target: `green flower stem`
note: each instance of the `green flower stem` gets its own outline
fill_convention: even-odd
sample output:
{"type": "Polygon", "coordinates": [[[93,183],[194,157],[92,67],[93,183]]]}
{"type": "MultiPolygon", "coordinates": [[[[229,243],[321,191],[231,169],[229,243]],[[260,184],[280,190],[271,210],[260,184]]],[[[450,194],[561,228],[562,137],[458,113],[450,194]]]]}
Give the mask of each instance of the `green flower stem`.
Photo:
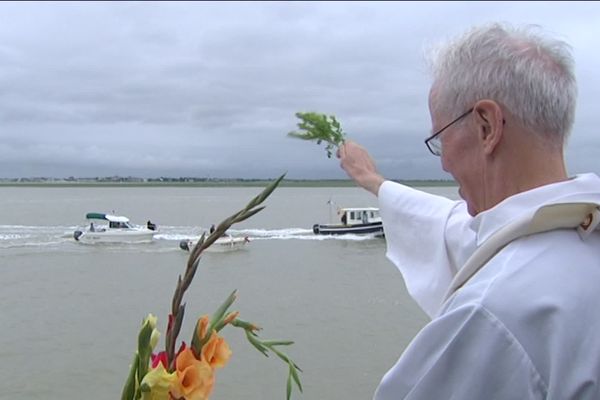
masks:
{"type": "MultiPolygon", "coordinates": [[[[175,344],[182,325],[186,305],[182,303],[184,294],[191,284],[198,266],[202,252],[223,235],[230,226],[251,217],[262,210],[264,206],[258,207],[274,190],[284,178],[285,173],[268,186],[242,209],[219,224],[213,233],[208,236],[203,235],[191,251],[183,276],[179,276],[172,301],[171,318],[167,330],[165,344],[167,356],[167,370],[173,373],[175,361],[175,344]]],[[[203,345],[208,341],[213,330],[219,331],[225,327],[228,323],[245,331],[247,339],[259,352],[268,357],[269,351],[273,353],[288,365],[288,374],[286,391],[288,400],[291,398],[293,382],[302,393],[302,387],[298,374],[301,370],[287,355],[276,348],[278,346],[289,346],[295,342],[287,340],[261,340],[255,332],[261,330],[257,325],[237,318],[238,312],[227,312],[235,300],[237,291],[233,291],[212,316],[205,337],[201,339],[197,335],[199,320],[194,329],[191,347],[196,354],[200,354],[203,345]]],[[[142,396],[142,389],[148,391],[148,387],[141,388],[141,383],[148,370],[152,349],[152,335],[156,322],[149,317],[144,322],[138,337],[138,349],[134,357],[129,374],[122,393],[121,400],[139,400],[142,396]]]]}
{"type": "Polygon", "coordinates": [[[230,228],[233,224],[241,222],[261,211],[264,207],[258,207],[275,189],[283,179],[286,174],[283,174],[249,202],[243,209],[232,215],[220,223],[216,228],[214,232],[207,237],[203,235],[191,251],[183,277],[179,276],[172,302],[171,314],[173,319],[167,330],[165,339],[167,356],[168,370],[172,372],[175,367],[175,348],[176,340],[182,325],[185,307],[182,303],[184,294],[191,283],[194,277],[203,251],[210,246],[230,228]]]}

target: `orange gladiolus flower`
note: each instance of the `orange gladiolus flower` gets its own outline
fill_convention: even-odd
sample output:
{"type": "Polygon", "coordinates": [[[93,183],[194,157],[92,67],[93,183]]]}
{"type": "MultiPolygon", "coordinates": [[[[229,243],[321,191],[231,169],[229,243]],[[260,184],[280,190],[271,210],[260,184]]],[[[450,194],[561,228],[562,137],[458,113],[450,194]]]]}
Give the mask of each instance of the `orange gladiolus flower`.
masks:
{"type": "Polygon", "coordinates": [[[240,315],[239,311],[235,311],[237,312],[233,312],[229,313],[223,321],[224,325],[231,323],[234,320],[240,315]]]}
{"type": "Polygon", "coordinates": [[[187,348],[179,354],[176,359],[176,371],[179,384],[175,384],[172,390],[172,395],[176,398],[184,397],[187,400],[207,400],[212,391],[215,380],[213,370],[207,361],[203,360],[197,360],[192,352],[191,348],[187,348]]]}
{"type": "Polygon", "coordinates": [[[208,315],[204,315],[199,319],[198,324],[197,334],[200,340],[202,340],[206,335],[209,322],[209,318],[208,315]]]}
{"type": "Polygon", "coordinates": [[[229,359],[232,353],[226,341],[221,337],[217,335],[216,331],[213,331],[210,338],[206,344],[202,348],[201,355],[201,359],[207,361],[212,368],[219,368],[225,366],[229,359]]]}

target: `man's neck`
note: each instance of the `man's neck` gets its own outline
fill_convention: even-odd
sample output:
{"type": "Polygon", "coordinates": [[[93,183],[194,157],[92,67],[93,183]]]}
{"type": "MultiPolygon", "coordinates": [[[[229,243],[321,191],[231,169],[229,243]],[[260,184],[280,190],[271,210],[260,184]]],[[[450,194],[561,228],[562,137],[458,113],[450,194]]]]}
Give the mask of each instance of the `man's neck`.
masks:
{"type": "Polygon", "coordinates": [[[563,156],[562,149],[551,149],[547,147],[535,146],[521,146],[513,152],[517,153],[498,160],[494,165],[490,165],[490,172],[492,176],[487,179],[486,202],[486,210],[510,196],[539,187],[567,180],[568,178],[563,156]]]}

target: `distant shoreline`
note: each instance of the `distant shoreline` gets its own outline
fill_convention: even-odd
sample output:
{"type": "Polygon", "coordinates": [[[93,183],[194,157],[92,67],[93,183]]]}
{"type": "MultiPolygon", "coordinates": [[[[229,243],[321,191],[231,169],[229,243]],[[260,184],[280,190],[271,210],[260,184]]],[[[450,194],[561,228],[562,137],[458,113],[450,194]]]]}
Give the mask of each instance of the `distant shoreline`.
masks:
{"type": "MultiPolygon", "coordinates": [[[[274,181],[261,179],[251,180],[224,179],[222,180],[216,180],[185,182],[170,181],[162,182],[158,181],[142,182],[101,182],[79,181],[72,182],[64,181],[48,181],[20,182],[6,181],[0,182],[0,187],[34,187],[49,188],[72,187],[197,187],[201,188],[222,187],[263,187],[274,181]]],[[[280,187],[355,187],[356,185],[352,180],[289,180],[285,179],[281,182],[280,187]]],[[[455,181],[445,180],[393,180],[411,187],[449,187],[456,186],[455,181]]]]}

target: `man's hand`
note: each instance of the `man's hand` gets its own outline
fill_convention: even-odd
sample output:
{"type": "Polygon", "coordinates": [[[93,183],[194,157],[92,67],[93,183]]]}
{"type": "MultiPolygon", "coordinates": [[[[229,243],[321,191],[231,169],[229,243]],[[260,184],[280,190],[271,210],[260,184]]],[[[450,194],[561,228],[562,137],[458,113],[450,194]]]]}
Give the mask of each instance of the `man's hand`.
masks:
{"type": "Polygon", "coordinates": [[[353,179],[357,184],[377,196],[380,187],[385,179],[378,173],[374,162],[366,150],[361,146],[354,142],[348,140],[338,148],[337,157],[340,158],[340,166],[345,170],[349,177],[353,179]]]}

